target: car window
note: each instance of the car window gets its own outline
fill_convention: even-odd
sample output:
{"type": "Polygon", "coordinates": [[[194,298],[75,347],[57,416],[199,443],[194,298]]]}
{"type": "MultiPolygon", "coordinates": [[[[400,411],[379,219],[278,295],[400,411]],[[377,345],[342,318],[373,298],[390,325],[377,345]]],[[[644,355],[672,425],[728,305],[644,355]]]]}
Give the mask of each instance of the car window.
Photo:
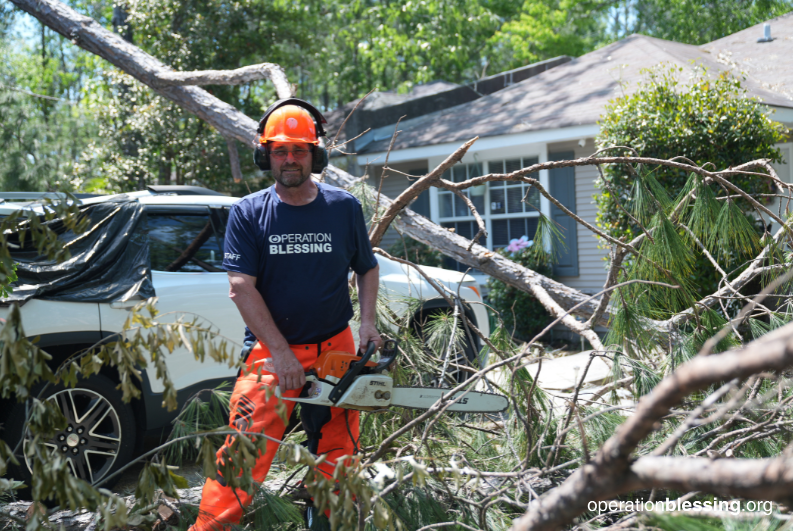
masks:
{"type": "Polygon", "coordinates": [[[210,207],[210,219],[215,233],[219,241],[219,244],[222,250],[223,246],[224,236],[230,210],[228,207],[210,207]]]}
{"type": "Polygon", "coordinates": [[[204,213],[183,213],[173,214],[157,212],[149,212],[148,219],[151,266],[153,270],[173,272],[222,272],[221,265],[223,257],[223,242],[216,232],[215,226],[219,226],[218,220],[210,219],[209,209],[204,213]]]}

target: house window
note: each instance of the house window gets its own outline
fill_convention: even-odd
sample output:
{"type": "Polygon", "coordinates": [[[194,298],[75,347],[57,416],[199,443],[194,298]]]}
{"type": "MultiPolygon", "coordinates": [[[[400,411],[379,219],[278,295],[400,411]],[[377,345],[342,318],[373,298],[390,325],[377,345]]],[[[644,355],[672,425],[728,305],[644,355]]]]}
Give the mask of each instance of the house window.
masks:
{"type": "MultiPolygon", "coordinates": [[[[439,193],[439,209],[441,218],[473,217],[468,207],[462,199],[455,194],[447,190],[441,190],[439,193]]],[[[483,175],[482,167],[482,163],[475,163],[473,164],[457,165],[443,173],[443,179],[457,183],[465,181],[471,178],[483,175]]],[[[463,194],[469,198],[480,215],[484,213],[486,189],[486,185],[466,189],[463,194]]]]}
{"type": "MultiPolygon", "coordinates": [[[[525,183],[518,181],[489,182],[490,249],[497,249],[507,246],[510,240],[526,236],[532,240],[537,229],[540,205],[540,195],[538,190],[525,183]]],[[[488,173],[511,173],[525,167],[538,163],[538,157],[526,157],[504,160],[488,161],[488,173]]],[[[539,174],[530,174],[529,177],[539,179],[539,174]]]]}
{"type": "Polygon", "coordinates": [[[518,239],[522,236],[526,236],[530,239],[534,238],[538,224],[538,216],[533,217],[491,220],[492,249],[497,249],[507,246],[512,239],[518,239]]]}
{"type": "MultiPolygon", "coordinates": [[[[492,250],[507,246],[510,240],[525,236],[532,240],[537,228],[540,204],[540,194],[536,189],[523,182],[491,182],[484,185],[470,188],[464,192],[485,222],[489,235],[486,241],[483,237],[477,242],[492,250]]],[[[463,200],[451,192],[442,189],[438,191],[439,211],[439,222],[442,227],[454,229],[457,234],[470,239],[476,235],[479,229],[474,217],[463,200]]],[[[536,156],[456,165],[445,172],[443,178],[453,182],[460,182],[489,173],[509,173],[539,162],[536,156]]],[[[466,271],[469,267],[446,257],[444,267],[461,271],[466,271]]],[[[538,173],[529,176],[538,179],[538,173]]]]}

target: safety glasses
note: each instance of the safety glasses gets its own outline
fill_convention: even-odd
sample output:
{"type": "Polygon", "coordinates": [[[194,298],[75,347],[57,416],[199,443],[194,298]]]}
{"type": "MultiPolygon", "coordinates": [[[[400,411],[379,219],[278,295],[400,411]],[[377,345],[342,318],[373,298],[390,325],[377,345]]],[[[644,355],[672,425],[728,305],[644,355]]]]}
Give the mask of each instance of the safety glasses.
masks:
{"type": "Polygon", "coordinates": [[[276,149],[278,150],[271,151],[270,155],[276,159],[281,160],[286,159],[289,154],[291,153],[295,159],[302,159],[309,155],[310,150],[302,149],[295,149],[291,151],[284,149],[276,149]]]}

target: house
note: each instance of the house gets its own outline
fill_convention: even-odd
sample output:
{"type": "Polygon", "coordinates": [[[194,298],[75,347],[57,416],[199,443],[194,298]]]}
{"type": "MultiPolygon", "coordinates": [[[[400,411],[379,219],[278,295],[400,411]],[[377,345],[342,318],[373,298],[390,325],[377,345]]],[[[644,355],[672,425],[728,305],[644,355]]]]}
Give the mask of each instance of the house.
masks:
{"type": "MultiPolygon", "coordinates": [[[[594,154],[599,119],[608,100],[635,89],[643,70],[664,62],[684,69],[683,76],[699,64],[715,74],[725,70],[745,75],[743,86],[775,112],[774,118],[793,128],[793,12],[769,21],[772,40],[764,39],[764,25],[758,25],[702,46],[687,45],[636,34],[575,59],[563,57],[502,74],[465,86],[438,85],[410,95],[376,95],[373,103],[345,126],[341,136],[349,140],[363,132],[365,123],[372,130],[352,140],[345,150],[357,154],[347,159],[351,171],[368,174],[370,184],[379,188],[383,166],[387,153],[389,166],[401,172],[388,175],[382,182],[382,192],[393,199],[410,184],[410,175],[422,175],[436,166],[464,142],[478,135],[479,139],[447,177],[455,181],[493,172],[508,172],[537,162],[585,157],[594,154]],[[388,151],[398,118],[406,114],[397,128],[401,131],[388,151]]],[[[520,201],[528,191],[522,183],[493,183],[468,190],[469,197],[487,224],[488,236],[482,243],[492,250],[506,245],[512,238],[534,235],[539,214],[535,208],[520,201]]],[[[567,247],[554,272],[563,283],[591,294],[601,290],[606,278],[604,257],[606,253],[592,232],[580,226],[545,199],[530,193],[527,201],[563,226],[567,247]]],[[[594,224],[597,168],[589,166],[539,172],[540,181],[559,201],[586,220],[594,224]]],[[[412,205],[413,209],[467,237],[477,233],[476,221],[457,196],[434,187],[412,205]]],[[[777,167],[781,179],[792,182],[790,161],[793,149],[790,142],[780,145],[785,162],[777,167]]],[[[338,129],[353,103],[331,114],[329,130],[338,129]]],[[[399,237],[394,232],[382,243],[385,248],[399,237]]],[[[458,266],[450,259],[449,268],[458,266]]]]}

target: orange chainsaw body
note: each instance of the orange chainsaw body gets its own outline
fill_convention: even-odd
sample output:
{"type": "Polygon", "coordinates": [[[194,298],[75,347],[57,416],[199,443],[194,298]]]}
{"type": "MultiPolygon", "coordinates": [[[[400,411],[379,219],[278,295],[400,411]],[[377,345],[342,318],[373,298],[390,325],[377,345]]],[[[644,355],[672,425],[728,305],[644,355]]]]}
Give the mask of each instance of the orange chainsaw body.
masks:
{"type": "MultiPolygon", "coordinates": [[[[325,379],[329,376],[341,379],[349,369],[351,362],[359,361],[361,357],[347,352],[339,351],[328,351],[321,354],[317,360],[311,367],[316,373],[319,378],[325,379]]],[[[366,367],[375,367],[378,363],[371,361],[366,363],[366,367]]]]}

